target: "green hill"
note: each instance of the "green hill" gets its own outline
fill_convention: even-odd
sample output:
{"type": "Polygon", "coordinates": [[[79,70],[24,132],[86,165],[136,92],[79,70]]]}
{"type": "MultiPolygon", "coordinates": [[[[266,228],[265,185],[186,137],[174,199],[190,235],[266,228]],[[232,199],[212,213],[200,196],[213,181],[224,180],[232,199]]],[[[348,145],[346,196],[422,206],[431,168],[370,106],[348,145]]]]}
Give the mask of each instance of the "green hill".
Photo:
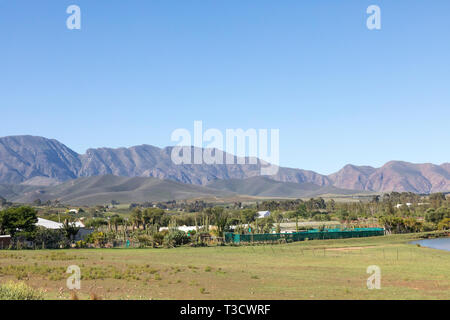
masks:
{"type": "Polygon", "coordinates": [[[362,193],[360,191],[341,189],[331,186],[322,187],[312,183],[299,183],[281,182],[269,179],[270,178],[259,176],[254,177],[242,180],[235,179],[225,180],[218,180],[206,185],[210,188],[222,191],[227,191],[236,193],[242,195],[246,195],[262,197],[274,197],[297,198],[313,197],[326,194],[347,195],[362,193]]]}
{"type": "Polygon", "coordinates": [[[72,180],[56,186],[44,187],[30,187],[4,186],[0,191],[0,195],[11,201],[25,203],[30,203],[37,199],[42,201],[53,200],[58,200],[62,203],[77,205],[88,205],[107,204],[114,200],[124,203],[152,201],[162,201],[188,199],[194,198],[217,197],[232,195],[231,192],[217,190],[195,185],[184,184],[172,181],[153,178],[149,178],[133,177],[133,178],[104,175],[106,176],[85,177],[72,180]],[[21,188],[23,188],[26,192],[21,192],[21,188]]]}

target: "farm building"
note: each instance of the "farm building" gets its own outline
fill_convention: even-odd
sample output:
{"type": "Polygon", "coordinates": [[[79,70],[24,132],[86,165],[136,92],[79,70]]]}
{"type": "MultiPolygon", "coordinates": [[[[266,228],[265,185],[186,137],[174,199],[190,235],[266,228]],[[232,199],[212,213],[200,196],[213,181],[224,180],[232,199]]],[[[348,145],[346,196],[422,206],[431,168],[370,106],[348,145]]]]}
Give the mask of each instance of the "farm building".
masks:
{"type": "Polygon", "coordinates": [[[260,211],[256,213],[258,214],[257,218],[264,218],[269,217],[271,213],[269,212],[271,211],[260,211]]]}
{"type": "MultiPolygon", "coordinates": [[[[56,230],[63,228],[63,223],[55,222],[50,220],[39,218],[38,219],[38,223],[37,221],[36,226],[43,227],[47,229],[51,229],[56,230]]],[[[95,230],[85,228],[85,226],[82,222],[78,221],[73,223],[75,227],[79,228],[79,230],[74,240],[78,241],[83,239],[88,235],[94,231],[95,230]]]]}
{"type": "MultiPolygon", "coordinates": [[[[63,227],[63,223],[56,222],[49,220],[41,218],[38,218],[38,223],[37,221],[36,226],[45,227],[43,228],[50,229],[60,229],[63,227]]],[[[74,226],[79,228],[83,228],[86,226],[81,222],[78,221],[73,223],[74,226]]]]}
{"type": "Polygon", "coordinates": [[[8,248],[9,244],[10,246],[11,240],[11,236],[9,235],[0,235],[0,249],[8,248]]]}

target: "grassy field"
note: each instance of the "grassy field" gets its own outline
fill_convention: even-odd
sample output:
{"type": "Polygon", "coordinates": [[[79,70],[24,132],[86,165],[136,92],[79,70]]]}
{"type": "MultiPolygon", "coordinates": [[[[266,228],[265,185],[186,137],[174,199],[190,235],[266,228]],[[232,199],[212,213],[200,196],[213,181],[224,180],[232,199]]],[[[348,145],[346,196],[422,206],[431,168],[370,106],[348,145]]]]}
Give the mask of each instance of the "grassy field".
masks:
{"type": "Polygon", "coordinates": [[[381,237],[338,240],[306,241],[289,244],[268,246],[184,248],[168,249],[97,249],[21,251],[0,251],[0,283],[10,280],[24,281],[33,287],[43,289],[48,299],[69,299],[70,293],[66,286],[67,275],[65,271],[69,265],[79,265],[82,273],[81,289],[77,295],[82,299],[88,299],[90,294],[94,293],[104,299],[450,299],[450,252],[419,247],[408,243],[413,235],[393,235],[381,237]],[[369,265],[378,265],[381,269],[381,290],[368,290],[366,286],[367,275],[366,270],[369,265]]]}

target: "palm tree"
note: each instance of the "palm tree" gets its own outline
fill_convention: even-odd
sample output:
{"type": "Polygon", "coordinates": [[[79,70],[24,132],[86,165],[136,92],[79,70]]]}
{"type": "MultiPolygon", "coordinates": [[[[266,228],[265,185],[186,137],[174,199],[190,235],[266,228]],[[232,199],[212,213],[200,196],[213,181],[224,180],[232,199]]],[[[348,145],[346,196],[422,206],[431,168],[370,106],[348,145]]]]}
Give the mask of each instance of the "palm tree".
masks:
{"type": "MultiPolygon", "coordinates": [[[[132,213],[130,218],[133,224],[133,230],[136,226],[138,230],[143,222],[143,217],[142,212],[139,208],[135,208],[132,213]]],[[[145,225],[144,228],[145,230],[145,225]]]]}
{"type": "Polygon", "coordinates": [[[218,236],[222,238],[224,231],[228,224],[229,218],[229,216],[227,212],[226,213],[223,207],[214,207],[211,211],[214,217],[214,221],[217,228],[218,236]]]}
{"type": "Polygon", "coordinates": [[[300,216],[306,216],[307,212],[306,206],[305,204],[301,204],[297,209],[294,214],[296,219],[296,232],[300,232],[299,231],[298,221],[300,216]]]}
{"type": "Polygon", "coordinates": [[[72,240],[74,236],[75,237],[78,232],[80,228],[75,226],[75,223],[73,222],[69,222],[69,220],[67,219],[65,219],[63,225],[62,230],[68,239],[68,240],[72,240]]]}
{"type": "Polygon", "coordinates": [[[118,232],[118,229],[119,225],[123,225],[124,221],[123,218],[117,215],[115,215],[110,218],[110,226],[113,226],[116,233],[118,232]]]}

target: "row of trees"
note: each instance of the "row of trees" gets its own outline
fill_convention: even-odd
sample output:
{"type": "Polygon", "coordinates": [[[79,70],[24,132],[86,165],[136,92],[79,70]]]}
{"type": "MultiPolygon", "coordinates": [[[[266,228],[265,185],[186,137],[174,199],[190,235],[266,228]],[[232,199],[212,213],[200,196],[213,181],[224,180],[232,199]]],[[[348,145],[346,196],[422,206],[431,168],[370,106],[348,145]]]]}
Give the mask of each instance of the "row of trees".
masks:
{"type": "Polygon", "coordinates": [[[63,223],[61,229],[57,230],[46,229],[46,228],[35,226],[38,221],[37,210],[31,207],[25,206],[19,207],[11,207],[0,211],[0,235],[11,235],[13,246],[17,247],[21,243],[27,243],[40,248],[56,248],[69,246],[80,229],[67,219],[63,223]]]}
{"type": "Polygon", "coordinates": [[[343,223],[362,224],[366,221],[376,221],[390,232],[413,232],[434,230],[438,228],[445,228],[448,223],[444,220],[450,218],[449,202],[442,193],[425,197],[410,193],[398,193],[394,192],[381,197],[375,196],[369,201],[342,202],[326,201],[322,198],[306,200],[265,201],[250,209],[242,209],[242,204],[238,203],[231,207],[212,207],[202,202],[196,202],[204,208],[198,212],[188,213],[180,213],[168,212],[158,208],[145,208],[135,207],[128,220],[117,216],[101,223],[109,226],[110,230],[118,231],[119,227],[132,230],[150,230],[146,233],[151,234],[158,230],[160,226],[180,225],[198,226],[197,230],[202,229],[206,232],[210,232],[208,225],[214,226],[213,233],[221,237],[225,231],[231,231],[230,226],[237,226],[233,231],[242,233],[251,232],[263,232],[280,231],[282,222],[296,222],[296,229],[299,230],[299,220],[322,221],[338,220],[343,223]],[[272,211],[270,218],[256,219],[257,211],[263,209],[272,211]],[[402,206],[398,207],[395,205],[403,201],[402,206]]]}

